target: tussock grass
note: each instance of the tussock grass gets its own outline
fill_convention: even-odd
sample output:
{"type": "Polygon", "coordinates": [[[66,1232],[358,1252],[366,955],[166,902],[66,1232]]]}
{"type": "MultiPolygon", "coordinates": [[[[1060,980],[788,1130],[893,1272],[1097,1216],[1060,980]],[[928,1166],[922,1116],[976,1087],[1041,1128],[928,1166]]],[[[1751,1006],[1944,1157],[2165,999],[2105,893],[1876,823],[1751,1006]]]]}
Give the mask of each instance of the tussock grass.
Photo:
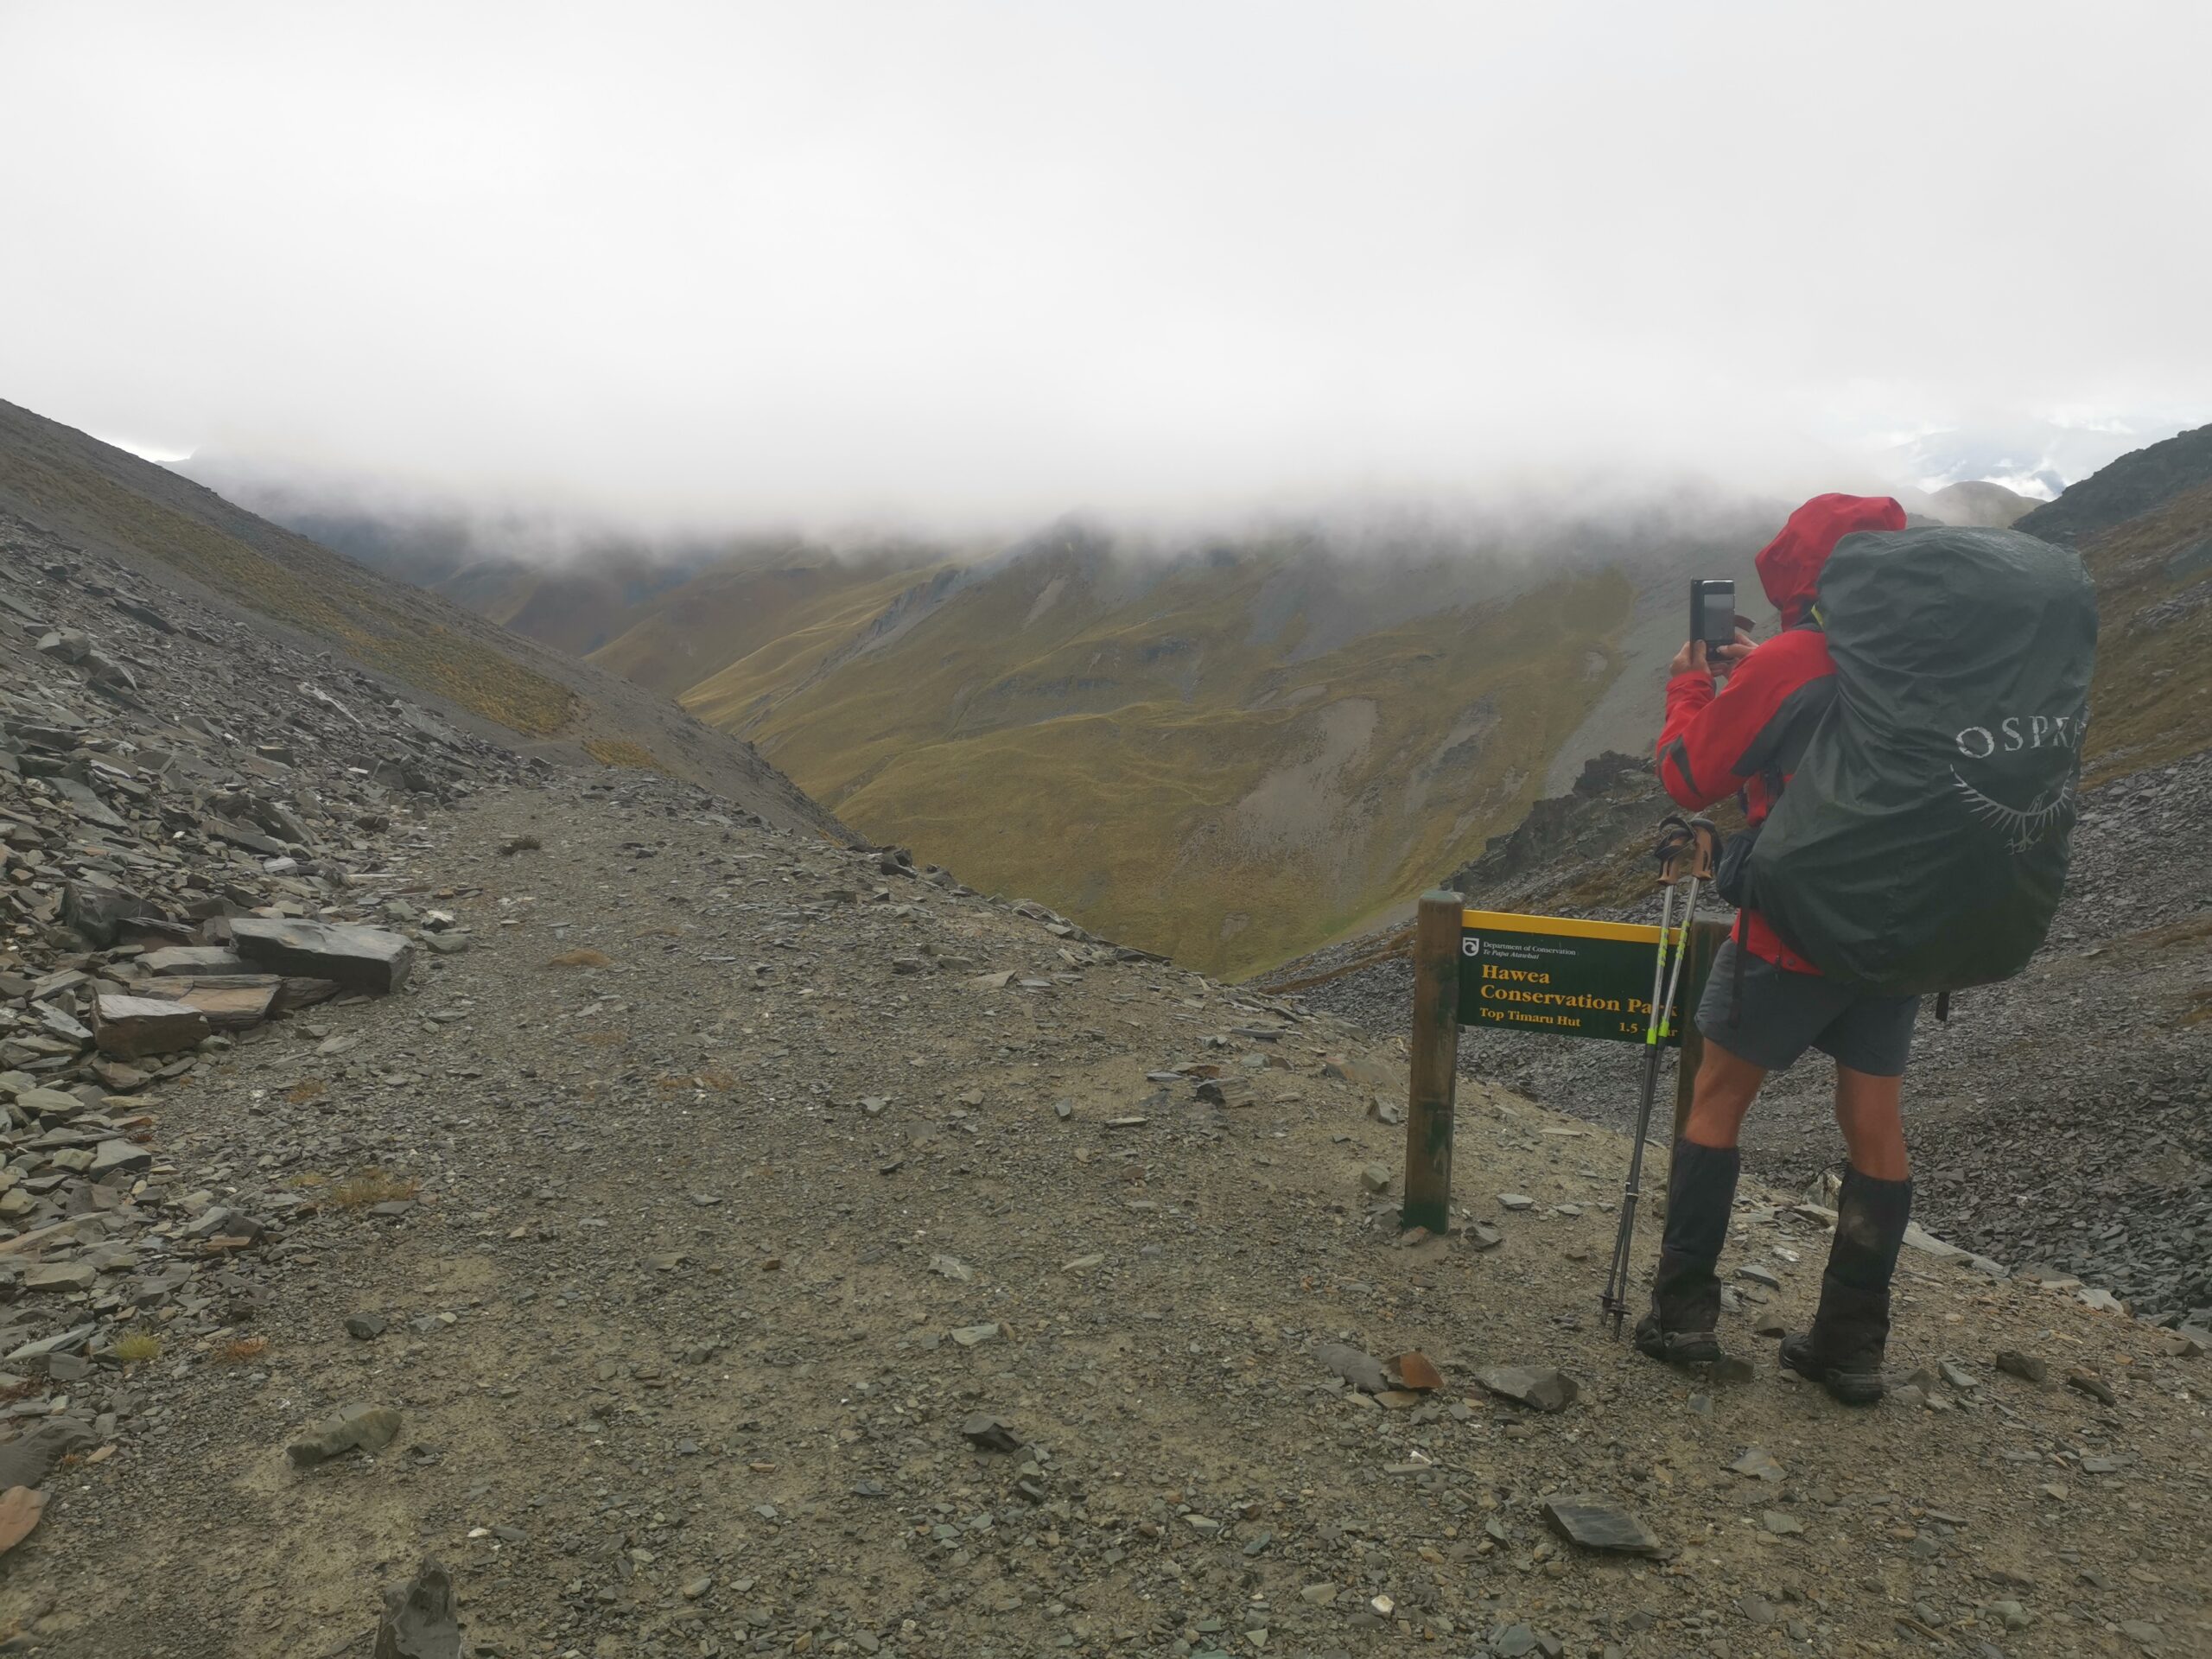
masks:
{"type": "Polygon", "coordinates": [[[148,1363],[158,1357],[163,1350],[163,1338],[150,1331],[141,1329],[129,1332],[117,1340],[111,1351],[118,1361],[126,1364],[148,1363]]]}
{"type": "Polygon", "coordinates": [[[218,1363],[245,1364],[258,1360],[267,1352],[270,1345],[267,1337],[256,1336],[232,1339],[219,1344],[213,1351],[212,1357],[218,1363]]]}
{"type": "Polygon", "coordinates": [[[584,741],[582,746],[587,753],[603,765],[612,767],[628,767],[656,771],[664,771],[658,759],[649,748],[632,741],[595,736],[584,741]]]}
{"type": "Polygon", "coordinates": [[[287,1090],[284,1097],[289,1103],[302,1104],[321,1097],[327,1093],[327,1084],[320,1079],[302,1079],[287,1090]]]}
{"type": "Polygon", "coordinates": [[[363,1171],[337,1184],[329,1192],[327,1203],[342,1209],[360,1209],[384,1203],[413,1199],[420,1191],[420,1180],[372,1168],[363,1171]]]}

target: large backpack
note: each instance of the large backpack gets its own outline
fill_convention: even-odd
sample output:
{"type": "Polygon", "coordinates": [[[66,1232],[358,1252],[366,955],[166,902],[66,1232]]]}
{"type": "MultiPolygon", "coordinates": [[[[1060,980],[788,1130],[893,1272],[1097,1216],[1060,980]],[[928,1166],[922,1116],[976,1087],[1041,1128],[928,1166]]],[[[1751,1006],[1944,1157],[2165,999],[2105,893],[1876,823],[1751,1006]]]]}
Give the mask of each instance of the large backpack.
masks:
{"type": "Polygon", "coordinates": [[[2076,554],[2010,530],[1938,527],[1846,537],[1821,574],[1816,613],[1835,664],[1835,695],[1747,859],[1745,899],[1796,951],[1830,976],[1878,994],[1932,994],[1999,981],[2019,972],[2043,942],[2063,893],[2098,625],[2093,587],[2076,554]]]}

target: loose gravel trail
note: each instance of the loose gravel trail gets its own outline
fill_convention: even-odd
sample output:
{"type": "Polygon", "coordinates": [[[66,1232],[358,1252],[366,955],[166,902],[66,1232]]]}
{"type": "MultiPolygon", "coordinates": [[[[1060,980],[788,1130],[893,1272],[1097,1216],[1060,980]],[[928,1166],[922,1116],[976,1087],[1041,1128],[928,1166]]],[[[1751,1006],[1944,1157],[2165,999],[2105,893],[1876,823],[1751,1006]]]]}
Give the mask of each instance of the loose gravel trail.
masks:
{"type": "Polygon", "coordinates": [[[2211,1651],[2212,1357],[2072,1297],[1916,1255],[1902,1270],[1896,1369],[1931,1373],[1878,1411],[1852,1414],[1780,1376],[1754,1323],[1808,1315],[1826,1244],[1820,1221],[1747,1188],[1727,1262],[1756,1267],[1723,1331],[1751,1380],[1683,1376],[1632,1357],[1595,1319],[1624,1147],[1619,1136],[1471,1080],[1461,1094],[1457,1196],[1484,1235],[1404,1238],[1385,1190],[1400,1163],[1401,1046],[1092,941],[1070,927],[824,844],[727,823],[696,791],[633,774],[598,787],[564,773],[540,790],[495,787],[430,818],[402,874],[406,902],[453,911],[470,948],[426,957],[405,991],[282,1021],[185,1081],[161,1113],[157,1150],[219,1190],[334,1196],[285,1228],[232,1325],[98,1386],[128,1396],[115,1455],[61,1471],[39,1531],[0,1563],[0,1613],[22,1651],[154,1659],[329,1659],[370,1653],[379,1592],[434,1554],[455,1575],[469,1656],[1078,1655],[2117,1653],[2211,1651]],[[1654,1557],[1587,1554],[1546,1529],[1541,1501],[1568,1492],[1627,1508],[1656,1535],[1654,1557]],[[382,1452],[295,1469],[285,1444],[348,1402],[397,1408],[399,1433],[382,1452]],[[1339,1341],[1386,1362],[1416,1350],[1442,1371],[1434,1391],[1348,1388],[1314,1351],[1339,1341]],[[1557,1367],[1580,1386],[1564,1411],[1529,1411],[1478,1384],[1497,1364],[1557,1367]],[[2040,1387],[1994,1368],[2000,1348],[2048,1362],[2040,1387]]]}

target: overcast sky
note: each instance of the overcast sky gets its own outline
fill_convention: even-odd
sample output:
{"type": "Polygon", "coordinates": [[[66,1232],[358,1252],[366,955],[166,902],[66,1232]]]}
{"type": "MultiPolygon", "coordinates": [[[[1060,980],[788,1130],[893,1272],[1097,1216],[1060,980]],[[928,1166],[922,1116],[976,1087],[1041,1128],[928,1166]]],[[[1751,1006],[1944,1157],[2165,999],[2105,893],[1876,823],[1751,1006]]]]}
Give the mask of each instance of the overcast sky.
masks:
{"type": "Polygon", "coordinates": [[[1341,491],[1474,490],[1520,468],[1694,467],[1732,481],[1814,486],[1834,476],[1832,448],[1958,423],[1980,432],[2212,419],[2210,8],[2182,4],[1527,4],[776,0],[759,4],[111,5],[0,0],[0,396],[139,448],[361,474],[429,491],[678,520],[1014,518],[1064,509],[1234,505],[1341,491]]]}

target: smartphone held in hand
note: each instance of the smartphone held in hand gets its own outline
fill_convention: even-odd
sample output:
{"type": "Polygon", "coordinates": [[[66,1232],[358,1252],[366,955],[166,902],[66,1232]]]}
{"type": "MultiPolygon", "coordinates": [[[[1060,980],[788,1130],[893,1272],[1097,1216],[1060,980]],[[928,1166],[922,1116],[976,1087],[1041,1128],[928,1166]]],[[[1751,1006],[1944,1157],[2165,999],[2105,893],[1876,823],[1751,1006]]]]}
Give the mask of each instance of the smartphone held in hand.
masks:
{"type": "Polygon", "coordinates": [[[1731,579],[1692,579],[1690,639],[1705,643],[1709,658],[1721,647],[1736,644],[1736,621],[1735,582],[1731,579]]]}

